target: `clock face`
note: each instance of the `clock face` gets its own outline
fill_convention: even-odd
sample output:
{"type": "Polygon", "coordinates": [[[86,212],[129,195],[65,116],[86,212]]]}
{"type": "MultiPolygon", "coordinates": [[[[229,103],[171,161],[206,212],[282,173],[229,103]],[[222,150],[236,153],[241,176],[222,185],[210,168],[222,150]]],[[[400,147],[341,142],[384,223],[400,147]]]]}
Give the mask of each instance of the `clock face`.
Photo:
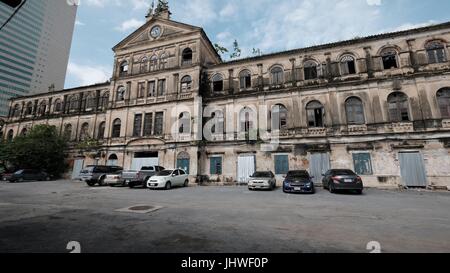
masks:
{"type": "Polygon", "coordinates": [[[156,38],[160,36],[161,34],[161,28],[160,26],[156,26],[152,28],[150,33],[151,37],[156,38]]]}

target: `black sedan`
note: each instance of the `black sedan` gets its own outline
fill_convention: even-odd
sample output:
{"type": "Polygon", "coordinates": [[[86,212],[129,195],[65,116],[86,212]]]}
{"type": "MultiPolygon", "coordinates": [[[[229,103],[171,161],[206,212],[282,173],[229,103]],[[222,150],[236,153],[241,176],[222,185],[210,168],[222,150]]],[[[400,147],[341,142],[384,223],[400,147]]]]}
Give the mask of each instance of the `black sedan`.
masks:
{"type": "Polygon", "coordinates": [[[51,176],[45,172],[37,170],[33,170],[25,169],[24,170],[20,170],[16,172],[9,178],[9,182],[14,182],[33,181],[49,181],[51,180],[51,176]]]}
{"type": "Polygon", "coordinates": [[[323,175],[324,177],[322,181],[324,189],[328,189],[331,193],[335,193],[336,191],[343,190],[355,191],[358,194],[362,194],[364,188],[362,178],[356,174],[352,170],[340,169],[332,169],[323,175]]]}
{"type": "Polygon", "coordinates": [[[312,178],[307,171],[289,171],[283,183],[283,191],[286,193],[309,193],[314,194],[315,192],[315,187],[312,178]]]}

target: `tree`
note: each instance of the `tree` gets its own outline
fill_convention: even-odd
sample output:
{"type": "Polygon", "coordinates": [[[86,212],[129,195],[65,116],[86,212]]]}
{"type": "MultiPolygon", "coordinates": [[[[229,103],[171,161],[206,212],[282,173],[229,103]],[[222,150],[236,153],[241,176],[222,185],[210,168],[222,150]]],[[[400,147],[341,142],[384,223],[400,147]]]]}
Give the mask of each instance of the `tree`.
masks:
{"type": "Polygon", "coordinates": [[[253,48],[252,53],[254,56],[261,56],[262,54],[261,50],[258,48],[253,48]]]}
{"type": "Polygon", "coordinates": [[[15,168],[32,169],[37,169],[44,170],[50,174],[55,176],[59,176],[65,171],[67,166],[65,164],[67,144],[63,137],[60,137],[55,126],[43,125],[37,125],[30,130],[25,136],[19,136],[10,142],[4,142],[0,147],[1,159],[5,160],[10,165],[14,166],[15,168]]]}
{"type": "Polygon", "coordinates": [[[223,47],[216,43],[215,42],[214,47],[218,54],[222,54],[221,55],[229,52],[227,48],[223,47]]]}
{"type": "Polygon", "coordinates": [[[239,46],[239,44],[237,40],[235,40],[233,44],[233,52],[230,56],[230,59],[235,59],[240,57],[242,52],[242,51],[239,46]]]}

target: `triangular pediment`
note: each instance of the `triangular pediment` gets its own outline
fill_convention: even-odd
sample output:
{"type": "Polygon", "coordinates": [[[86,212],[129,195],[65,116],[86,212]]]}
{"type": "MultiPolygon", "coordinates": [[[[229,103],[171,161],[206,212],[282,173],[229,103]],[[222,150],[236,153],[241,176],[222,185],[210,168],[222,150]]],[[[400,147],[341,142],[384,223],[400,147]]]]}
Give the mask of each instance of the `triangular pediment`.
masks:
{"type": "Polygon", "coordinates": [[[142,26],[134,32],[124,39],[113,48],[114,51],[141,45],[150,42],[157,41],[161,41],[175,37],[181,35],[197,32],[201,32],[203,30],[199,27],[193,26],[174,21],[157,18],[153,18],[147,22],[142,26]],[[156,39],[150,36],[150,30],[155,26],[160,26],[162,31],[160,36],[156,39]]]}

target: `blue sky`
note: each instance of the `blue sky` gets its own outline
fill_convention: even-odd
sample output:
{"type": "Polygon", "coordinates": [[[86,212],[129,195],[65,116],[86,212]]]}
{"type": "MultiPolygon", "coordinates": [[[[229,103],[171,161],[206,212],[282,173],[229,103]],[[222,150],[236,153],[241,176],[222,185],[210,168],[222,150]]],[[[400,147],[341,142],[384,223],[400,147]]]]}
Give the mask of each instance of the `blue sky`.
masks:
{"type": "MultiPolygon", "coordinates": [[[[243,51],[243,57],[251,55],[252,48],[259,48],[263,53],[267,53],[336,41],[374,34],[399,30],[450,21],[450,1],[444,0],[272,0],[169,0],[173,20],[203,27],[212,41],[230,48],[234,40],[238,40],[243,51]]],[[[75,87],[105,81],[111,76],[113,61],[113,53],[111,48],[145,22],[145,18],[151,0],[80,0],[65,88],[75,87]]]]}

